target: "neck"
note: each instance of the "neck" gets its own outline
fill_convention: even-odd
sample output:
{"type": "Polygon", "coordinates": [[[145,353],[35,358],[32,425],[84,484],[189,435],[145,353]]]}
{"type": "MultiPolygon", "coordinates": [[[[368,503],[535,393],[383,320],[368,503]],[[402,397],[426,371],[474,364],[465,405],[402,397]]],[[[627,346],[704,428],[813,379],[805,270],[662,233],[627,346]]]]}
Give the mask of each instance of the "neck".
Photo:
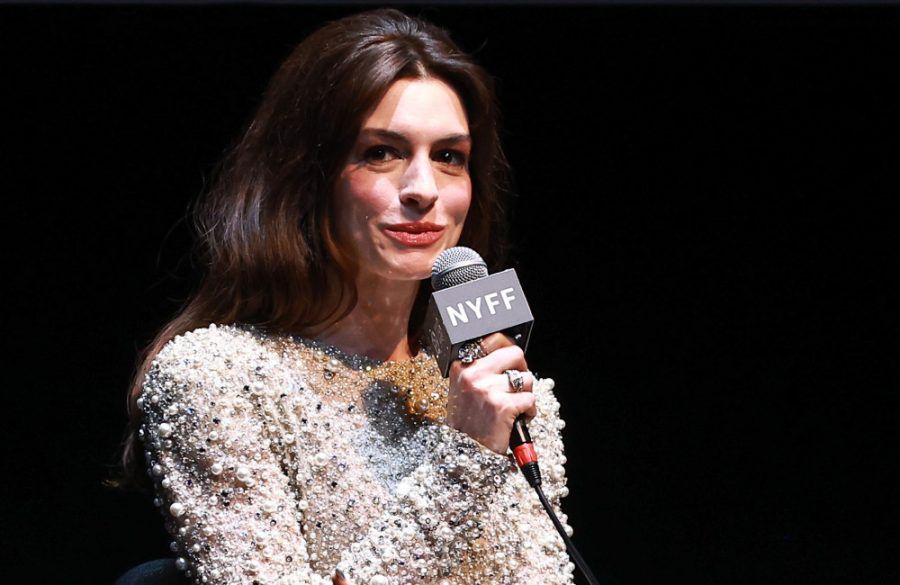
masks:
{"type": "Polygon", "coordinates": [[[401,361],[409,359],[412,355],[407,332],[410,314],[418,291],[418,281],[393,281],[372,277],[368,278],[360,276],[356,282],[358,297],[357,303],[350,313],[314,336],[318,341],[335,346],[348,353],[368,356],[375,359],[401,361]]]}

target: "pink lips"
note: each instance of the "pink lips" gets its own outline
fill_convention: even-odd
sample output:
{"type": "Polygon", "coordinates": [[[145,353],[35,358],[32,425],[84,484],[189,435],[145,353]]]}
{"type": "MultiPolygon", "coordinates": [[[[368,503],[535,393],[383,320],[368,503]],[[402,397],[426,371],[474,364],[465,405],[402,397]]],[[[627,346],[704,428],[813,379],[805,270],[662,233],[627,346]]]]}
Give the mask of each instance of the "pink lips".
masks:
{"type": "Polygon", "coordinates": [[[383,228],[386,234],[393,239],[405,245],[415,247],[424,247],[429,246],[441,239],[445,227],[428,222],[410,222],[406,223],[389,225],[383,228]]]}

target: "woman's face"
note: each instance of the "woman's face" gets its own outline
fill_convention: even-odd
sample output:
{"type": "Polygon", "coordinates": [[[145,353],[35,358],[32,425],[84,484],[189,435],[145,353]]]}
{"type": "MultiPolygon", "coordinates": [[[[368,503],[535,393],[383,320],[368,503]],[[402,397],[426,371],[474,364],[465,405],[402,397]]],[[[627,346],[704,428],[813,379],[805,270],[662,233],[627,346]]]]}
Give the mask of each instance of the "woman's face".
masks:
{"type": "Polygon", "coordinates": [[[336,212],[339,237],[355,254],[362,276],[374,276],[395,280],[420,280],[429,276],[432,264],[438,253],[458,242],[471,200],[471,182],[468,170],[471,141],[466,115],[458,96],[450,86],[436,79],[403,79],[396,81],[364,122],[356,142],[338,180],[336,190],[336,212]]]}

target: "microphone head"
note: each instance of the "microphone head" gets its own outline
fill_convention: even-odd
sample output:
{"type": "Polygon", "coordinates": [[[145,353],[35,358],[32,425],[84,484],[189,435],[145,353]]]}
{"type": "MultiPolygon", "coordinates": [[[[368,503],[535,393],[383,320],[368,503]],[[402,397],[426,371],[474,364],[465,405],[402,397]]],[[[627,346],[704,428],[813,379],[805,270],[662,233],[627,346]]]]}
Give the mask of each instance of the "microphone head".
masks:
{"type": "Polygon", "coordinates": [[[458,246],[444,250],[435,260],[432,270],[432,287],[436,291],[488,276],[487,265],[478,253],[468,247],[458,246]]]}

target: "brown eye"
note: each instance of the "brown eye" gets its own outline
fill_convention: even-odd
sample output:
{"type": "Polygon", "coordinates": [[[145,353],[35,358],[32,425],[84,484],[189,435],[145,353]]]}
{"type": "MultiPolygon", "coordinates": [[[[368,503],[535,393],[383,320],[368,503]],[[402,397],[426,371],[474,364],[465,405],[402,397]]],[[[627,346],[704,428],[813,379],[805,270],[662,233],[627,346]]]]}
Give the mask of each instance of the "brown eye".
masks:
{"type": "Polygon", "coordinates": [[[457,150],[440,150],[434,157],[437,162],[451,166],[460,167],[465,167],[468,161],[465,153],[457,150]]]}
{"type": "Polygon", "coordinates": [[[368,148],[363,155],[363,159],[367,162],[376,164],[385,163],[400,158],[399,153],[394,149],[385,145],[379,145],[368,148]]]}

